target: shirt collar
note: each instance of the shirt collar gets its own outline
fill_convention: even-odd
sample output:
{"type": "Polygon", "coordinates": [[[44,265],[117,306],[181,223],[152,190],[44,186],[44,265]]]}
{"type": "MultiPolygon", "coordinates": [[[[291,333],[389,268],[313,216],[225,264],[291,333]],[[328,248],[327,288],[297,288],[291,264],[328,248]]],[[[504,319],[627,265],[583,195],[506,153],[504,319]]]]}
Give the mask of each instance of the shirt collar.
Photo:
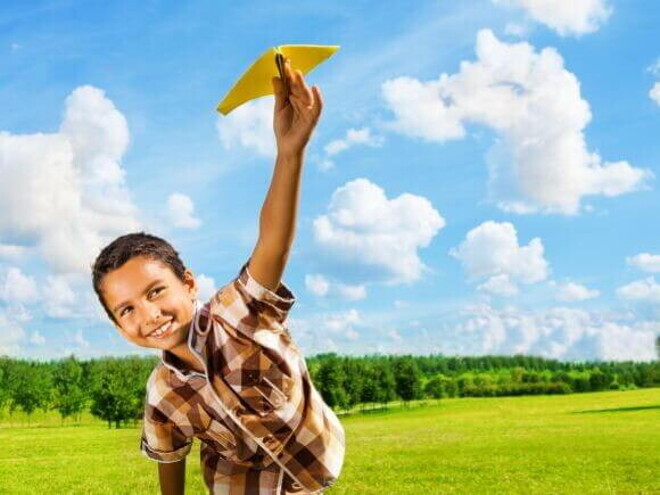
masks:
{"type": "MultiPolygon", "coordinates": [[[[188,333],[187,344],[190,351],[195,355],[203,357],[203,353],[201,349],[204,339],[200,339],[198,335],[199,331],[199,318],[202,314],[204,307],[199,300],[195,300],[195,311],[193,315],[188,333]]],[[[181,380],[186,380],[194,376],[205,376],[205,374],[193,370],[188,367],[174,354],[166,350],[161,350],[161,363],[176,374],[181,380]]],[[[208,319],[208,312],[206,316],[208,319]]]]}

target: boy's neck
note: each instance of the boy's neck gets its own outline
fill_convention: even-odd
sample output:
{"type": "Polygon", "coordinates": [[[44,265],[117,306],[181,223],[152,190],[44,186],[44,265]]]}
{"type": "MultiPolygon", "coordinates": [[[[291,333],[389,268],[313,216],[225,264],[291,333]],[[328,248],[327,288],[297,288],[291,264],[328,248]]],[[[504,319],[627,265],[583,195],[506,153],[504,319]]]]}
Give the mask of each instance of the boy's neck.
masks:
{"type": "Polygon", "coordinates": [[[187,368],[195,371],[204,374],[205,370],[199,361],[199,360],[190,350],[188,346],[187,341],[185,341],[173,348],[168,351],[176,356],[187,368]]]}

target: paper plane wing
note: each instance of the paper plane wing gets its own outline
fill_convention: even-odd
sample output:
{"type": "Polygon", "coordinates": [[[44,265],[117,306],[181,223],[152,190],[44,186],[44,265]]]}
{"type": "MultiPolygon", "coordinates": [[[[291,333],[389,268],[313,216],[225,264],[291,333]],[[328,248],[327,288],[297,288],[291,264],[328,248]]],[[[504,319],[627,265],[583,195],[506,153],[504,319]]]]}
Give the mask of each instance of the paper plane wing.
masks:
{"type": "Polygon", "coordinates": [[[337,51],[340,46],[332,45],[283,45],[278,47],[270,48],[257,59],[239,79],[225,96],[217,107],[218,111],[224,115],[246,102],[259,97],[273,94],[271,79],[279,75],[276,62],[276,55],[280,53],[289,59],[293,70],[301,70],[305,75],[337,51]]]}

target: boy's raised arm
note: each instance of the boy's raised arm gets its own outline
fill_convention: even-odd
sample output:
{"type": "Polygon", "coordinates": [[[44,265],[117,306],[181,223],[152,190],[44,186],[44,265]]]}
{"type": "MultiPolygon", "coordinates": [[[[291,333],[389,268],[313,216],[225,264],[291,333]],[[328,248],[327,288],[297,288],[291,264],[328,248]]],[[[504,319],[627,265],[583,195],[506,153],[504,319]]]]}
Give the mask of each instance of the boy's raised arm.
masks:
{"type": "Polygon", "coordinates": [[[294,238],[301,176],[305,148],[318,121],[323,105],[322,96],[317,86],[311,88],[306,84],[300,71],[293,72],[288,59],[284,65],[284,76],[288,80],[285,86],[279,78],[273,78],[275,94],[274,119],[274,128],[277,144],[277,157],[270,186],[260,214],[259,235],[257,243],[250,258],[248,269],[255,280],[272,291],[276,291],[279,286],[294,238]]]}

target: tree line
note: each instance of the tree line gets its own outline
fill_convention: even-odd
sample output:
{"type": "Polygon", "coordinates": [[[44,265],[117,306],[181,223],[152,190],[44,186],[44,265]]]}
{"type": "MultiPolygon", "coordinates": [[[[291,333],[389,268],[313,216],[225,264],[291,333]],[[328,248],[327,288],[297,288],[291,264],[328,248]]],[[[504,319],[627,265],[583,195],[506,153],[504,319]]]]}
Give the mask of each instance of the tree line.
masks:
{"type": "MultiPolygon", "coordinates": [[[[306,361],[310,377],[328,405],[337,410],[383,406],[395,400],[408,401],[431,398],[438,399],[453,397],[487,397],[538,394],[563,394],[660,386],[660,362],[565,362],[530,356],[445,357],[441,355],[419,356],[345,356],[329,353],[308,357],[306,361]]],[[[158,357],[132,357],[83,360],[70,356],[64,359],[45,362],[0,357],[0,411],[7,410],[11,416],[18,408],[29,416],[37,409],[45,411],[56,410],[63,420],[79,421],[82,413],[87,411],[117,428],[142,417],[148,376],[158,362],[158,357]]]]}

